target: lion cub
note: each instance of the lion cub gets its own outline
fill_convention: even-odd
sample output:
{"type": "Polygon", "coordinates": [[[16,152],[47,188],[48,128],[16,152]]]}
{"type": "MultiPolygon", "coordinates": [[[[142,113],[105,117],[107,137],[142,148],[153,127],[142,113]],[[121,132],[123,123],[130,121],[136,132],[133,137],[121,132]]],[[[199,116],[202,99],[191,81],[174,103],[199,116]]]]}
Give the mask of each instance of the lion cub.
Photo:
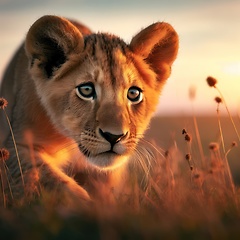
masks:
{"type": "Polygon", "coordinates": [[[102,171],[110,171],[114,168],[116,173],[124,168],[125,163],[139,154],[139,143],[157,106],[159,96],[164,85],[171,72],[171,66],[176,57],[178,49],[178,37],[176,32],[169,24],[162,22],[155,23],[140,31],[128,44],[118,37],[110,34],[102,33],[93,33],[83,25],[58,16],[44,16],[33,24],[27,34],[25,42],[15,55],[8,67],[2,82],[0,97],[4,97],[8,102],[7,112],[10,119],[17,146],[17,152],[15,147],[6,121],[2,113],[0,117],[1,135],[1,145],[10,151],[10,158],[7,162],[9,171],[9,179],[14,198],[36,196],[41,190],[52,192],[86,206],[90,200],[88,192],[75,181],[73,175],[89,169],[98,169],[102,171]]]}

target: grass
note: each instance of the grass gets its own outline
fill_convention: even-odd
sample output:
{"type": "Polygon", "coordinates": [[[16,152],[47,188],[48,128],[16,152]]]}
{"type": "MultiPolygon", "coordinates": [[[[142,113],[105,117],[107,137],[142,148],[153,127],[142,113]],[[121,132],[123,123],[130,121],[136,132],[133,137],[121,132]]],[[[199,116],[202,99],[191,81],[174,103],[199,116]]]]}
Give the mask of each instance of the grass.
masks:
{"type": "MultiPolygon", "coordinates": [[[[3,204],[0,208],[0,239],[141,239],[240,239],[240,193],[238,177],[239,173],[233,166],[232,156],[236,157],[236,165],[240,154],[234,156],[235,152],[239,153],[238,142],[234,139],[238,134],[237,117],[226,118],[219,116],[212,120],[213,127],[208,120],[208,125],[194,115],[192,119],[178,118],[177,124],[187,122],[189,123],[172,127],[169,120],[157,119],[152,120],[152,129],[147,133],[147,137],[153,137],[157,145],[163,146],[165,150],[159,148],[155,152],[155,158],[151,170],[151,176],[148,181],[146,188],[139,186],[134,170],[129,176],[126,183],[126,190],[117,197],[99,181],[94,183],[99,192],[99,198],[94,204],[90,212],[80,212],[77,207],[74,213],[69,214],[60,209],[56,209],[51,193],[43,193],[41,198],[30,204],[21,207],[15,206],[8,208],[4,205],[4,192],[3,185],[1,185],[3,204]],[[169,133],[160,134],[170,125],[169,131],[176,133],[168,140],[169,133]],[[232,132],[228,130],[232,127],[232,132]]],[[[0,150],[2,163],[7,153],[0,150]]],[[[6,168],[1,164],[1,179],[6,168]]],[[[175,124],[177,120],[171,119],[175,124]]]]}

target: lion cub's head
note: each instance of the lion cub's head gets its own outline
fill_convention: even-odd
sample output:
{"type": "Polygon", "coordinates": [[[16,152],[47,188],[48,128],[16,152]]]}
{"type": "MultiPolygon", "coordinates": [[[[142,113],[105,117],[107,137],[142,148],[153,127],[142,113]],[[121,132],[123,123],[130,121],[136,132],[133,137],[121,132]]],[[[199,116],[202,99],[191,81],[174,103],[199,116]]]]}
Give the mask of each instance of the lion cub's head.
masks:
{"type": "Polygon", "coordinates": [[[161,90],[170,73],[172,64],[176,57],[178,49],[178,36],[172,27],[168,23],[159,22],[151,25],[139,32],[132,40],[130,44],[126,44],[123,40],[113,35],[105,34],[83,34],[79,26],[63,18],[52,16],[44,16],[34,23],[27,35],[25,46],[29,62],[31,76],[34,81],[39,98],[53,124],[59,132],[75,140],[86,159],[94,165],[105,169],[117,166],[129,158],[135,149],[145,130],[156,107],[161,90]]]}

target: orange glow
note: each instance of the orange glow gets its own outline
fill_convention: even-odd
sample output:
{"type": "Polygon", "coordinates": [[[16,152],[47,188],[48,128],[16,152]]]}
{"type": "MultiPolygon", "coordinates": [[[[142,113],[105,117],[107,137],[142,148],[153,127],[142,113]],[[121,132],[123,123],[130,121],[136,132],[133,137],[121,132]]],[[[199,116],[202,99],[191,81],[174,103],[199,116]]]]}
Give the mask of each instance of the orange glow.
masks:
{"type": "Polygon", "coordinates": [[[40,155],[43,160],[52,164],[59,167],[63,166],[69,162],[70,160],[72,163],[75,162],[80,157],[78,147],[76,143],[70,142],[72,143],[60,144],[61,145],[55,144],[51,144],[51,148],[47,149],[45,150],[47,151],[42,151],[41,150],[40,155]]]}

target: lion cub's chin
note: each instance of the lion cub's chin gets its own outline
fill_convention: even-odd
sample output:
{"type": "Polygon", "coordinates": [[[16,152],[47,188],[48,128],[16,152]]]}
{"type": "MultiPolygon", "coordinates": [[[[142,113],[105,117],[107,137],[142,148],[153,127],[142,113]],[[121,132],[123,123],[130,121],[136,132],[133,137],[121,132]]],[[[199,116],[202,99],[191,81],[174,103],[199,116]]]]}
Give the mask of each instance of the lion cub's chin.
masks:
{"type": "Polygon", "coordinates": [[[105,171],[109,170],[113,170],[125,164],[128,160],[130,156],[131,155],[120,155],[113,152],[106,152],[96,155],[97,156],[86,157],[87,161],[93,166],[99,169],[100,170],[105,170],[105,171]]]}

